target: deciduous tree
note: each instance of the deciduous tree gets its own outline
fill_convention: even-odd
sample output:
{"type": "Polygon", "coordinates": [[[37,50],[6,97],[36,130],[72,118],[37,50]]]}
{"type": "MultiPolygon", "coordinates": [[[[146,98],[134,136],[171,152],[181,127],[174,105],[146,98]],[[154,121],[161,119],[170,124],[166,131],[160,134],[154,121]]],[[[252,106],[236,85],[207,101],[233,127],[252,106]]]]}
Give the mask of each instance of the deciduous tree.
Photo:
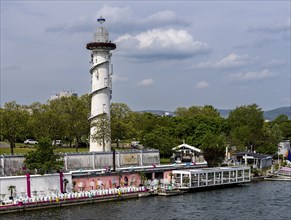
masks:
{"type": "Polygon", "coordinates": [[[133,123],[133,113],[127,105],[123,103],[112,103],[111,106],[111,139],[117,143],[117,149],[119,146],[119,140],[125,139],[129,139],[133,138],[134,135],[135,137],[136,130],[133,123]]]}
{"type": "Polygon", "coordinates": [[[229,124],[230,128],[230,134],[231,140],[233,145],[237,145],[240,149],[244,149],[246,147],[255,149],[256,145],[260,140],[262,136],[262,130],[264,123],[263,111],[255,104],[250,105],[241,106],[230,112],[228,119],[229,124]]]}
{"type": "Polygon", "coordinates": [[[103,152],[105,152],[105,143],[111,139],[111,136],[110,123],[109,119],[106,114],[101,117],[99,117],[92,122],[91,125],[94,129],[94,131],[90,138],[95,141],[99,142],[99,144],[102,144],[103,148],[103,152]]]}
{"type": "Polygon", "coordinates": [[[18,104],[14,101],[12,102],[5,103],[4,108],[0,110],[1,135],[6,139],[8,140],[10,144],[11,153],[13,156],[14,152],[15,144],[17,139],[21,139],[25,138],[27,130],[27,123],[29,119],[29,113],[26,108],[18,104]]]}
{"type": "Polygon", "coordinates": [[[63,165],[63,161],[61,159],[59,155],[54,154],[53,150],[54,148],[51,144],[51,139],[45,138],[39,140],[39,144],[36,150],[28,152],[24,157],[25,157],[24,163],[26,167],[30,170],[34,170],[36,169],[39,174],[51,173],[58,170],[62,169],[63,165]]]}
{"type": "Polygon", "coordinates": [[[223,161],[225,157],[225,150],[226,146],[225,141],[225,137],[222,135],[217,135],[209,132],[205,134],[203,138],[202,143],[200,146],[202,150],[203,154],[204,157],[207,162],[209,167],[219,166],[223,161]]]}

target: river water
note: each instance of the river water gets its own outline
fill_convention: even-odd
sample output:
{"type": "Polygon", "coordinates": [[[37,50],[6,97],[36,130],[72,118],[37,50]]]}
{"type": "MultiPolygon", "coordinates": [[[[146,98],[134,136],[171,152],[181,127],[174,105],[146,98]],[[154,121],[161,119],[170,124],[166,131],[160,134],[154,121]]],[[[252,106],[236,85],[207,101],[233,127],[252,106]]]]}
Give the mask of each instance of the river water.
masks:
{"type": "Polygon", "coordinates": [[[125,220],[181,220],[195,219],[204,220],[220,220],[225,219],[246,220],[250,220],[254,219],[259,220],[291,220],[291,182],[282,182],[264,181],[264,182],[245,184],[247,185],[221,189],[214,189],[206,191],[189,193],[170,197],[156,196],[158,197],[148,197],[119,201],[90,204],[78,206],[32,211],[22,213],[6,214],[0,217],[1,220],[11,219],[32,220],[63,219],[67,220],[82,219],[90,220],[97,219],[108,220],[112,219],[125,220]]]}

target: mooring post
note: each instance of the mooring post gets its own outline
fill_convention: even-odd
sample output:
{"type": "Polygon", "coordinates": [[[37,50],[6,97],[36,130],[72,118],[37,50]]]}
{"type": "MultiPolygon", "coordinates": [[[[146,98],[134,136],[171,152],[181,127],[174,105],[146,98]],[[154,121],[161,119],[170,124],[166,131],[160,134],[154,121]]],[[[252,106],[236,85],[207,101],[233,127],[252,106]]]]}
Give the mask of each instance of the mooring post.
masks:
{"type": "Polygon", "coordinates": [[[28,172],[26,175],[26,181],[27,191],[27,195],[30,199],[31,197],[31,190],[30,179],[30,175],[28,172]]]}
{"type": "Polygon", "coordinates": [[[116,153],[115,155],[115,149],[113,149],[113,170],[111,171],[115,172],[116,170],[116,164],[115,161],[116,163],[115,158],[116,153]]]}
{"type": "Polygon", "coordinates": [[[63,187],[63,173],[61,172],[59,173],[60,185],[60,192],[63,193],[64,192],[63,187]]]}

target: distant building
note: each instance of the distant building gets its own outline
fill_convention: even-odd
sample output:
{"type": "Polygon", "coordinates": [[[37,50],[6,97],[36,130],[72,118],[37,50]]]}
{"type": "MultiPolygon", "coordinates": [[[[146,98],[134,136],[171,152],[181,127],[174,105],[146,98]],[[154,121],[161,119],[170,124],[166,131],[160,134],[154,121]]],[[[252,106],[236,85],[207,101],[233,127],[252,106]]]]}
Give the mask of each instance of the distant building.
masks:
{"type": "Polygon", "coordinates": [[[278,145],[278,154],[281,155],[285,155],[283,156],[287,157],[289,149],[290,150],[291,150],[290,145],[290,144],[289,140],[285,140],[287,141],[280,142],[278,145]]]}
{"type": "Polygon", "coordinates": [[[63,91],[59,93],[51,96],[49,100],[51,101],[52,100],[58,99],[63,97],[67,97],[76,96],[77,98],[78,94],[73,92],[67,91],[63,91]]]}
{"type": "Polygon", "coordinates": [[[172,149],[173,153],[174,152],[172,157],[171,158],[171,162],[174,163],[181,163],[190,162],[194,163],[199,162],[203,162],[205,161],[203,156],[201,150],[193,146],[192,146],[184,143],[180,145],[173,148],[172,149]]]}
{"type": "Polygon", "coordinates": [[[239,152],[235,154],[237,163],[247,165],[245,166],[250,165],[254,168],[261,169],[265,168],[273,166],[272,165],[272,160],[273,162],[272,156],[268,155],[260,154],[253,152],[239,152]]]}
{"type": "Polygon", "coordinates": [[[150,113],[160,117],[174,117],[176,116],[174,112],[159,110],[143,110],[141,111],[135,111],[138,113],[150,113]]]}

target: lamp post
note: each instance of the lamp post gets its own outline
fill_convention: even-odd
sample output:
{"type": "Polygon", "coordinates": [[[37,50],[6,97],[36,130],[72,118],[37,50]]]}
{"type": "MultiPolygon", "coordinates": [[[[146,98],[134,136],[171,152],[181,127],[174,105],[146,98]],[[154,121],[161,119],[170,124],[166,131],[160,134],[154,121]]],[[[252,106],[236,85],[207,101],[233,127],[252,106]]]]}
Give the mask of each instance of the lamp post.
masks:
{"type": "Polygon", "coordinates": [[[278,143],[278,153],[277,151],[278,157],[278,169],[280,169],[280,165],[279,156],[279,151],[280,145],[278,143]]]}

